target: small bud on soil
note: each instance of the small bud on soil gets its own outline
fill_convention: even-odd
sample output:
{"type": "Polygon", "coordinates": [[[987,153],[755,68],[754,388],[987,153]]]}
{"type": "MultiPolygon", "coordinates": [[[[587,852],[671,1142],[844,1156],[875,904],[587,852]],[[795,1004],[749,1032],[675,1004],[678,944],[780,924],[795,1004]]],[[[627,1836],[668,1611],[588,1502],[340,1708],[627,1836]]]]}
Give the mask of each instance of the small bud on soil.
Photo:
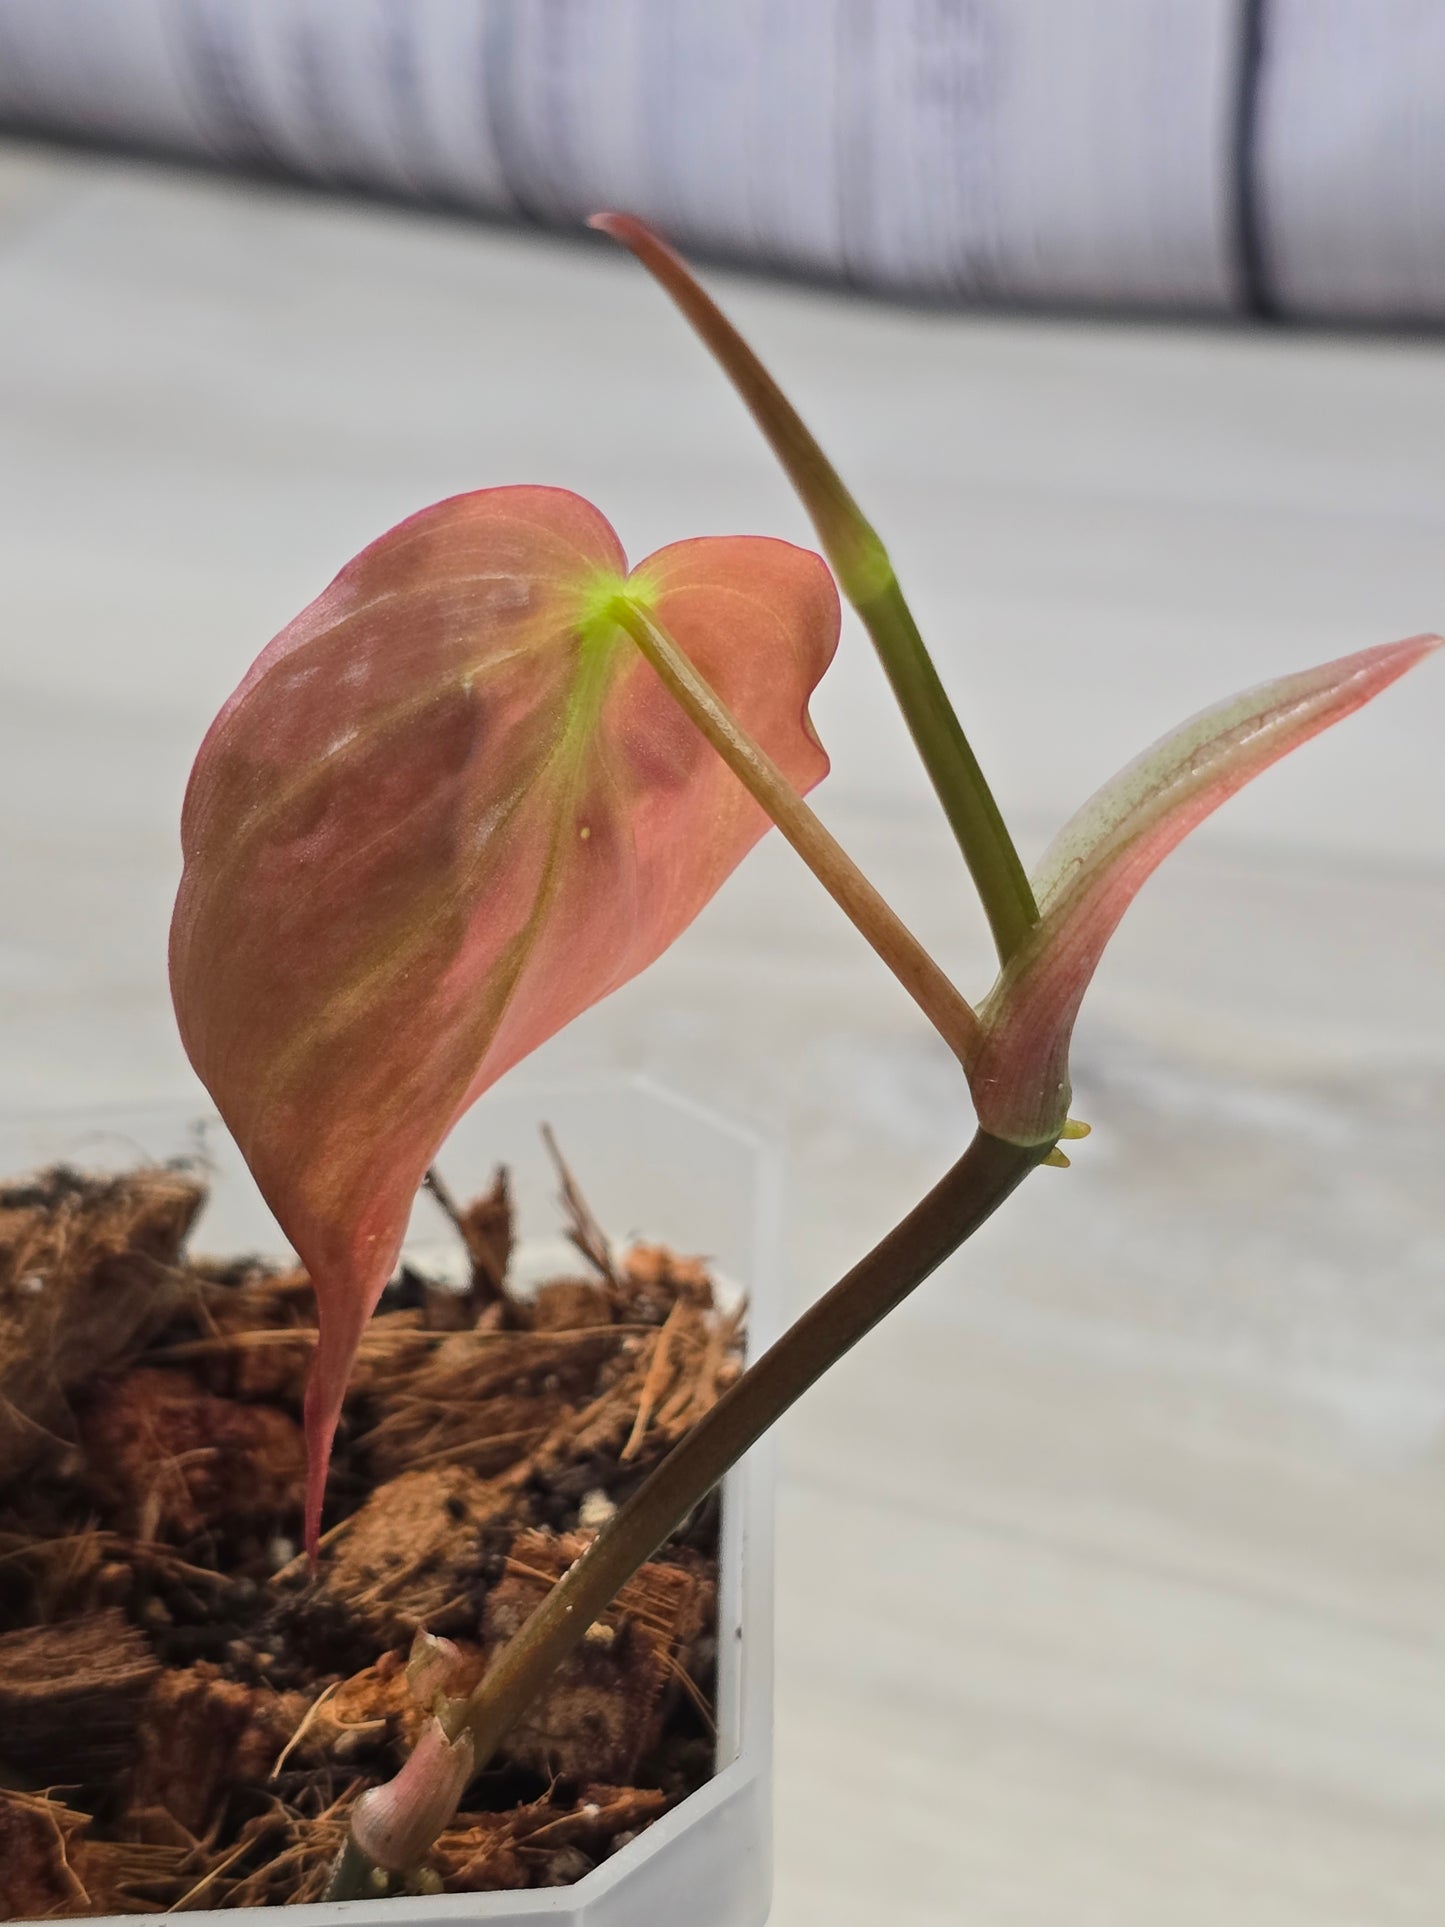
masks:
{"type": "Polygon", "coordinates": [[[439,1721],[432,1719],[402,1769],[392,1781],[368,1790],[355,1804],[351,1832],[357,1847],[378,1866],[401,1873],[421,1860],[444,1825],[450,1820],[474,1769],[474,1750],[470,1732],[465,1730],[451,1743],[439,1721]]]}

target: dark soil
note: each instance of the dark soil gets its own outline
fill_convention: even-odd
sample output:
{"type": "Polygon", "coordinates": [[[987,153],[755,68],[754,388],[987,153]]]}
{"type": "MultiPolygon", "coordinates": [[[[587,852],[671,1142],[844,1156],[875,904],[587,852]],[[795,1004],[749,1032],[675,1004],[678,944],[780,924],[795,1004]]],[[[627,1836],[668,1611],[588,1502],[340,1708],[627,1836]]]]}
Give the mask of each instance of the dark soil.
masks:
{"type": "MultiPolygon", "coordinates": [[[[738,1372],[738,1319],[719,1312],[702,1262],[640,1245],[615,1262],[568,1174],[564,1192],[579,1269],[522,1298],[508,1287],[512,1214],[505,1176],[465,1209],[437,1187],[470,1257],[471,1290],[451,1291],[408,1270],[390,1288],[363,1344],[333,1460],[322,1556],[315,1572],[298,1552],[304,1461],[299,1409],[315,1328],[306,1277],[248,1261],[217,1264],[187,1255],[204,1188],[185,1172],[165,1168],[102,1181],[61,1169],[0,1191],[0,1920],[283,1903],[319,1899],[356,1795],[398,1768],[440,1692],[465,1692],[601,1521],[738,1372]]],[[[718,1511],[711,1500],[623,1593],[463,1799],[463,1811],[415,1877],[389,1891],[467,1892],[573,1882],[712,1774],[718,1511]]]]}

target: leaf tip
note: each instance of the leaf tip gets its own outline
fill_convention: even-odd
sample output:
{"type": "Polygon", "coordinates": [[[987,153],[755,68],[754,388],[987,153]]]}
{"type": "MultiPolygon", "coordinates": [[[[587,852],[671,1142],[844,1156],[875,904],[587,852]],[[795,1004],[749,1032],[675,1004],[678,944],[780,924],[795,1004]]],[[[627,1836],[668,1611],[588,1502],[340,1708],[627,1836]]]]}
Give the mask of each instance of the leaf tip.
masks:
{"type": "Polygon", "coordinates": [[[637,217],[618,210],[599,210],[588,216],[585,223],[588,228],[604,233],[625,245],[631,245],[635,237],[656,238],[651,230],[637,217]]]}
{"type": "MultiPolygon", "coordinates": [[[[1445,645],[1445,638],[1438,634],[1426,632],[1394,642],[1374,646],[1334,663],[1324,665],[1315,674],[1323,677],[1330,672],[1351,668],[1355,671],[1352,680],[1362,693],[1355,707],[1370,699],[1445,645]]],[[[1341,678],[1341,690],[1346,685],[1341,678]]]]}
{"type": "MultiPolygon", "coordinates": [[[[306,1481],[304,1507],[304,1546],[313,1570],[319,1554],[321,1517],[333,1444],[341,1414],[348,1377],[356,1349],[356,1339],[349,1343],[340,1338],[334,1322],[323,1313],[319,1319],[318,1342],[306,1383],[303,1404],[303,1422],[307,1452],[306,1481]]],[[[361,1313],[361,1324],[369,1313],[369,1307],[361,1313]]]]}
{"type": "Polygon", "coordinates": [[[691,273],[680,255],[658,231],[639,217],[619,210],[600,210],[587,217],[586,224],[590,229],[603,233],[626,249],[656,277],[673,298],[686,308],[682,295],[685,290],[697,291],[691,273]]]}
{"type": "Polygon", "coordinates": [[[322,1448],[313,1435],[308,1419],[307,1457],[303,1541],[309,1565],[314,1575],[318,1560],[320,1544],[320,1524],[330,1459],[330,1440],[322,1448]]]}

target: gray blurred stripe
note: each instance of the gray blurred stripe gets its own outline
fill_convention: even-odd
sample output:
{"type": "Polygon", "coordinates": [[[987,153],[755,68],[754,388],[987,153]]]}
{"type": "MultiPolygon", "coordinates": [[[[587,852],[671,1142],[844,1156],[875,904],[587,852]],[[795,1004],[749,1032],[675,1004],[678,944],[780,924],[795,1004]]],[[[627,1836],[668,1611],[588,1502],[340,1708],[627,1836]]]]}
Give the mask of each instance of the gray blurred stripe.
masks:
{"type": "Polygon", "coordinates": [[[1283,312],[1324,317],[1429,322],[1445,318],[1445,0],[1269,0],[1256,158],[1259,204],[1273,300],[1283,312]]]}
{"type": "Polygon", "coordinates": [[[0,124],[126,142],[566,226],[600,204],[629,207],[694,247],[874,287],[939,297],[1234,312],[1264,293],[1284,312],[1445,314],[1445,0],[1268,0],[1245,142],[1239,106],[1259,0],[700,0],[0,0],[0,124]]]}

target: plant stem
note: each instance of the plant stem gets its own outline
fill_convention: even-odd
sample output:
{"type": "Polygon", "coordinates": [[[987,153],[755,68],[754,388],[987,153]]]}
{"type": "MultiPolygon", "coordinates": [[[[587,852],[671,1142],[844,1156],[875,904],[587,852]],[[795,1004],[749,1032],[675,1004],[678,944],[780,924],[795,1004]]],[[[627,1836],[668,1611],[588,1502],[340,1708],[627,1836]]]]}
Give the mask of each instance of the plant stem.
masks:
{"type": "MultiPolygon", "coordinates": [[[[502,1650],[472,1695],[441,1715],[451,1734],[470,1728],[478,1768],[491,1758],[501,1740],[621,1588],[747,1450],[807,1389],[974,1232],[1027,1176],[1046,1147],[1019,1148],[978,1132],[961,1158],[916,1207],[752,1365],[648,1476],[502,1650]]],[[[367,1863],[340,1863],[328,1899],[360,1893],[367,1863]],[[345,1895],[336,1887],[344,1866],[351,1884],[345,1895]]]]}
{"type": "Polygon", "coordinates": [[[623,594],[610,611],[645,656],[676,701],[766,811],[782,833],[968,1069],[981,1039],[979,1020],[968,1002],[829,832],[778,767],[717,696],[666,629],[648,611],[623,594]]]}
{"type": "Polygon", "coordinates": [[[733,383],[799,495],[842,590],[866,628],[978,890],[1002,962],[1007,962],[1038,919],[1033,891],[1000,812],[924,644],[885,547],[804,422],[760,360],[672,248],[641,221],[623,214],[602,212],[588,222],[626,246],[663,287],[733,383]]]}
{"type": "Polygon", "coordinates": [[[354,1900],[364,1897],[375,1897],[370,1878],[375,1870],[372,1863],[348,1835],[334,1866],[324,1899],[328,1901],[354,1900]]]}
{"type": "Polygon", "coordinates": [[[1028,878],[1001,813],[941,681],[891,566],[885,583],[873,596],[852,603],[872,640],[977,889],[1001,963],[1005,963],[1024,943],[1038,920],[1038,910],[1028,878]]]}

